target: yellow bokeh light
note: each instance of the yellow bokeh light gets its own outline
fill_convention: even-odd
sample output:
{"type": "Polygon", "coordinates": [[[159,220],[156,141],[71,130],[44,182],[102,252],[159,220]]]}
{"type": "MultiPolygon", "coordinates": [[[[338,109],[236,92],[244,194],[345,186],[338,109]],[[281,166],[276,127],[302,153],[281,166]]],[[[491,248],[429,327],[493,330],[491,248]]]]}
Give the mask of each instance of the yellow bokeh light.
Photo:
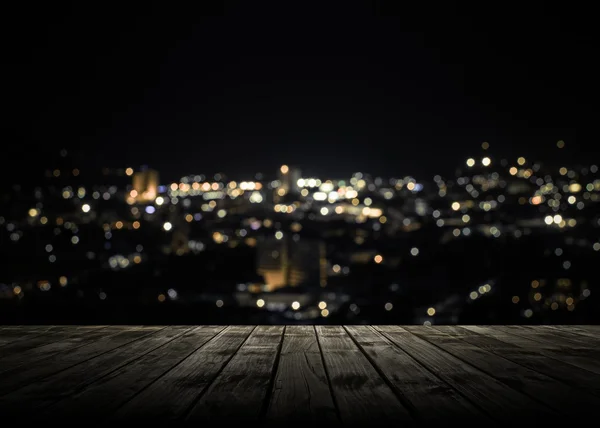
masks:
{"type": "Polygon", "coordinates": [[[486,150],[489,149],[490,146],[488,142],[483,142],[482,145],[482,149],[486,150]]]}
{"type": "Polygon", "coordinates": [[[509,169],[509,173],[514,176],[515,175],[518,173],[518,169],[514,166],[509,169]]]}
{"type": "Polygon", "coordinates": [[[135,229],[139,229],[141,225],[139,221],[135,221],[132,223],[132,227],[135,229]]]}
{"type": "Polygon", "coordinates": [[[282,165],[280,169],[281,173],[283,174],[287,174],[289,170],[289,167],[286,165],[282,165]]]}
{"type": "Polygon", "coordinates": [[[473,167],[475,164],[475,160],[472,158],[468,158],[470,159],[467,159],[466,163],[468,167],[473,167]]]}
{"type": "Polygon", "coordinates": [[[374,258],[375,263],[379,264],[383,261],[383,257],[380,255],[376,255],[374,258]]]}
{"type": "Polygon", "coordinates": [[[427,313],[430,317],[431,316],[435,315],[436,311],[435,308],[431,307],[427,309],[427,313]]]}
{"type": "Polygon", "coordinates": [[[491,163],[491,159],[488,157],[484,157],[481,162],[485,166],[489,166],[491,163]]]}
{"type": "Polygon", "coordinates": [[[127,167],[129,168],[126,168],[125,172],[127,176],[131,176],[133,173],[134,172],[132,168],[131,167],[127,167]]]}
{"type": "Polygon", "coordinates": [[[526,159],[523,157],[519,157],[517,161],[518,164],[520,165],[524,165],[526,163],[526,159]]]}

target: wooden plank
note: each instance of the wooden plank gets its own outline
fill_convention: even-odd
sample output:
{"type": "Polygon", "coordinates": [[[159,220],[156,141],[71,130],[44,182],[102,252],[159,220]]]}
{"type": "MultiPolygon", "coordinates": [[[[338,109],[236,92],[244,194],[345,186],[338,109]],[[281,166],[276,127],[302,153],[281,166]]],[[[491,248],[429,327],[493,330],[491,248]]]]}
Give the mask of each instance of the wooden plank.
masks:
{"type": "Polygon", "coordinates": [[[272,396],[269,405],[266,420],[275,423],[284,423],[292,420],[296,423],[321,423],[329,425],[339,423],[338,417],[331,393],[318,344],[315,330],[313,326],[287,326],[284,337],[272,396]]]}
{"type": "Polygon", "coordinates": [[[600,347],[589,343],[588,339],[583,337],[572,339],[573,335],[569,335],[569,340],[559,336],[566,334],[555,330],[541,328],[537,330],[524,329],[519,326],[499,326],[496,330],[506,333],[511,336],[515,336],[532,341],[527,349],[535,349],[555,359],[565,362],[593,373],[600,374],[600,347]]]}
{"type": "Polygon", "coordinates": [[[88,420],[101,421],[109,415],[116,409],[167,372],[218,334],[225,327],[208,326],[193,328],[145,354],[139,358],[116,370],[77,393],[51,406],[38,416],[43,420],[54,419],[64,421],[73,421],[88,420]]]}
{"type": "Polygon", "coordinates": [[[38,331],[42,334],[36,334],[24,340],[15,341],[0,348],[0,367],[7,367],[16,358],[27,358],[23,355],[31,355],[35,354],[35,348],[39,348],[59,342],[72,337],[80,337],[84,336],[92,331],[101,329],[106,327],[96,327],[92,329],[81,329],[77,327],[68,326],[66,327],[54,327],[45,331],[38,331]]]}
{"type": "Polygon", "coordinates": [[[277,368],[277,362],[281,347],[285,326],[258,326],[210,386],[191,410],[185,420],[186,424],[195,424],[210,421],[221,423],[240,421],[249,422],[258,421],[267,409],[268,401],[271,395],[274,378],[277,368]]]}
{"type": "Polygon", "coordinates": [[[467,363],[477,368],[505,384],[529,396],[535,400],[541,402],[564,416],[565,421],[572,421],[582,417],[582,409],[596,408],[600,407],[600,399],[564,384],[536,371],[530,369],[480,347],[477,335],[466,330],[450,326],[435,326],[437,327],[426,328],[404,327],[409,331],[467,363]]]}
{"type": "Polygon", "coordinates": [[[518,326],[520,330],[525,330],[533,333],[537,336],[541,336],[543,340],[549,339],[561,343],[565,343],[572,347],[591,348],[600,348],[600,337],[585,337],[574,333],[570,331],[557,328],[550,326],[518,326]]]}
{"type": "Polygon", "coordinates": [[[381,332],[392,342],[428,368],[439,377],[451,385],[463,395],[498,422],[509,423],[515,420],[532,420],[551,419],[559,414],[552,411],[523,394],[511,388],[476,368],[445,352],[411,333],[404,328],[393,326],[380,326],[374,328],[381,332]]]}
{"type": "Polygon", "coordinates": [[[54,328],[54,326],[43,326],[39,327],[5,327],[0,333],[0,355],[1,357],[3,348],[10,344],[21,341],[28,340],[44,335],[46,333],[51,332],[54,328]]]}
{"type": "Polygon", "coordinates": [[[588,329],[587,326],[574,326],[568,325],[564,326],[558,325],[554,325],[552,326],[540,326],[540,328],[552,329],[558,331],[562,333],[571,335],[571,337],[576,337],[581,336],[580,340],[585,340],[592,341],[592,343],[596,344],[600,343],[600,332],[588,329]]]}
{"type": "MultiPolygon", "coordinates": [[[[571,363],[577,361],[577,354],[564,355],[564,348],[550,345],[539,344],[528,339],[501,331],[495,326],[491,327],[473,326],[462,326],[460,327],[477,333],[486,337],[487,339],[478,339],[480,344],[485,344],[486,348],[498,353],[504,357],[519,364],[597,396],[600,396],[600,375],[571,363]],[[514,345],[513,348],[507,345],[514,345]]],[[[591,350],[578,350],[585,353],[592,352],[591,350]]]]}
{"type": "Polygon", "coordinates": [[[166,328],[121,347],[114,349],[95,358],[90,359],[65,370],[28,385],[0,398],[0,410],[6,414],[16,411],[23,413],[23,409],[30,408],[40,409],[48,406],[64,398],[69,397],[114,371],[160,346],[185,333],[190,327],[173,326],[166,328]]]}
{"type": "Polygon", "coordinates": [[[191,355],[123,406],[107,419],[106,426],[123,425],[131,422],[169,425],[173,423],[177,423],[214,380],[247,339],[255,327],[249,326],[229,326],[203,347],[191,355]]]}
{"type": "Polygon", "coordinates": [[[415,421],[409,411],[400,401],[393,391],[341,326],[317,326],[317,335],[324,361],[325,367],[331,383],[334,398],[339,410],[341,420],[343,424],[359,425],[385,421],[402,423],[408,426],[415,426],[415,421]]]}
{"type": "Polygon", "coordinates": [[[17,345],[26,345],[23,350],[17,353],[13,353],[0,359],[0,373],[11,370],[22,365],[27,365],[38,364],[40,361],[59,353],[75,350],[79,347],[84,346],[98,339],[116,333],[115,328],[104,327],[92,329],[72,329],[68,328],[58,334],[45,344],[41,343],[39,346],[29,347],[22,341],[17,345]]]}
{"type": "Polygon", "coordinates": [[[560,347],[562,349],[572,349],[576,348],[591,349],[600,347],[600,342],[593,342],[584,338],[579,337],[575,335],[564,333],[556,330],[535,326],[523,326],[511,325],[509,326],[494,326],[500,331],[522,337],[542,344],[560,347]]]}
{"type": "Polygon", "coordinates": [[[421,424],[429,424],[446,423],[463,419],[489,426],[493,421],[470,402],[462,396],[446,382],[435,375],[424,366],[405,352],[393,344],[378,332],[366,326],[346,326],[347,330],[358,346],[378,369],[399,396],[413,409],[413,413],[421,424]]]}
{"type": "Polygon", "coordinates": [[[45,360],[43,364],[23,365],[4,372],[0,376],[0,395],[10,392],[33,382],[52,375],[106,353],[163,329],[165,327],[147,327],[135,328],[119,327],[114,335],[104,337],[98,340],[69,352],[54,355],[45,360]]]}

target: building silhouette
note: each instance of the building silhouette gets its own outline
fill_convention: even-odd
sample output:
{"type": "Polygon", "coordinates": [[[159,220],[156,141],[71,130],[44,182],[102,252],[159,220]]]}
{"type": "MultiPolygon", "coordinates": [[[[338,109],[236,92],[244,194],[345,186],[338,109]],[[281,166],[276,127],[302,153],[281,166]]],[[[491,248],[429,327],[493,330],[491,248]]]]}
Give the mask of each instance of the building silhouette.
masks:
{"type": "Polygon", "coordinates": [[[325,245],[322,241],[302,239],[296,242],[287,235],[281,239],[269,238],[262,242],[258,249],[258,274],[262,276],[269,291],[288,286],[293,287],[304,285],[309,286],[325,286],[327,282],[327,261],[325,255],[325,245]]]}
{"type": "Polygon", "coordinates": [[[133,173],[133,190],[131,196],[139,203],[151,202],[156,199],[158,191],[159,179],[159,175],[158,171],[150,169],[147,169],[133,173]]]}

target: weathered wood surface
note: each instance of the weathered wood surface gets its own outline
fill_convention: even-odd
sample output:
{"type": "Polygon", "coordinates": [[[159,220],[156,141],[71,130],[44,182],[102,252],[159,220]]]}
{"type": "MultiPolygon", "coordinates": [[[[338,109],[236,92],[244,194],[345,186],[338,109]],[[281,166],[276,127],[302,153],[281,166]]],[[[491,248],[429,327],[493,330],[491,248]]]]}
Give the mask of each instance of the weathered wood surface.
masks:
{"type": "Polygon", "coordinates": [[[492,426],[521,421],[537,423],[570,423],[591,420],[600,406],[600,328],[594,326],[183,326],[5,326],[0,328],[0,411],[7,420],[38,424],[69,423],[106,427],[134,423],[169,426],[254,422],[265,425],[283,424],[337,426],[366,425],[385,421],[403,426],[433,426],[453,422],[492,426]]]}

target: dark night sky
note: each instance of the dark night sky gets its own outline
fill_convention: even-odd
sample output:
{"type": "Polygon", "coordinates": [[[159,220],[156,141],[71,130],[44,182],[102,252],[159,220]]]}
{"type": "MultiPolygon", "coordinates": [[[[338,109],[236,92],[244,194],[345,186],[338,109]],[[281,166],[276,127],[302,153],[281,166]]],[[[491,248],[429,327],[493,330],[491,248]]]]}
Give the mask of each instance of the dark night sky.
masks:
{"type": "Polygon", "coordinates": [[[311,172],[337,176],[359,170],[389,175],[449,173],[469,155],[478,155],[481,141],[491,142],[492,154],[589,161],[598,158],[597,40],[590,10],[549,9],[530,2],[527,9],[464,11],[447,3],[443,10],[431,4],[428,11],[390,10],[373,2],[349,9],[262,9],[233,7],[215,2],[212,10],[199,11],[159,7],[140,2],[139,9],[108,8],[102,3],[78,2],[61,8],[22,6],[4,13],[5,106],[9,106],[7,143],[2,160],[4,173],[22,165],[39,166],[61,147],[79,148],[91,163],[119,166],[150,164],[171,180],[184,174],[222,171],[237,176],[261,170],[269,172],[282,163],[296,164],[311,172]],[[557,139],[565,139],[568,148],[561,152],[555,146],[557,139]]]}

